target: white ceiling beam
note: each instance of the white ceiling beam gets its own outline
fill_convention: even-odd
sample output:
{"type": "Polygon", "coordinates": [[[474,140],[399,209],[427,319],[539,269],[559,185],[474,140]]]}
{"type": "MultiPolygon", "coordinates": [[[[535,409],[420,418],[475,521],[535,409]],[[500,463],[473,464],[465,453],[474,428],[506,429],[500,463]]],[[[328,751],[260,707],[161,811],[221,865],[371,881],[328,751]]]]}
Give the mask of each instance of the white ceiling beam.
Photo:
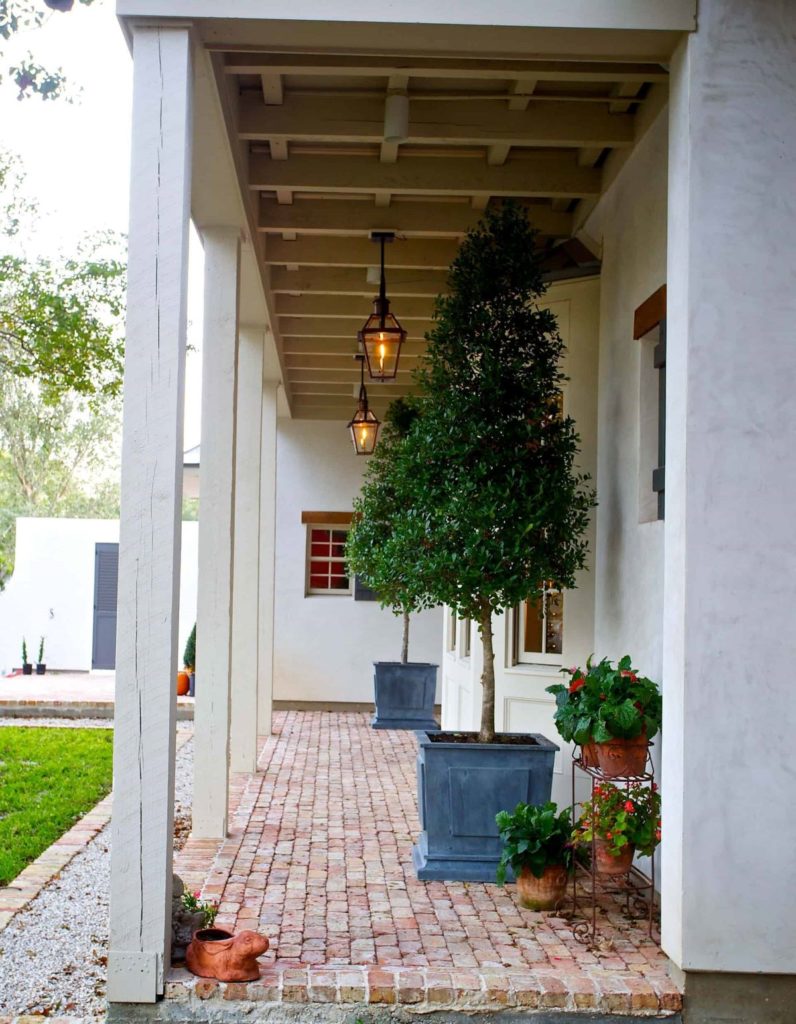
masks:
{"type": "MultiPolygon", "coordinates": [[[[366,268],[379,264],[379,247],[369,240],[360,238],[298,238],[294,241],[286,241],[274,236],[268,236],[265,248],[265,262],[278,265],[360,267],[366,268]]],[[[456,255],[458,247],[456,241],[440,239],[420,239],[408,240],[399,239],[385,247],[385,264],[387,268],[447,270],[456,255]]]]}
{"type": "MultiPolygon", "coordinates": [[[[317,355],[322,357],[335,356],[346,353],[352,356],[356,346],[356,333],[346,338],[284,338],[284,351],[286,355],[317,355]]],[[[417,340],[407,340],[402,347],[400,357],[403,363],[404,357],[410,361],[418,358],[426,352],[426,342],[421,338],[417,340]]],[[[357,368],[352,364],[352,373],[357,368]]]]}
{"type": "Polygon", "coordinates": [[[283,139],[269,139],[269,147],[271,158],[277,160],[284,160],[288,159],[289,153],[287,140],[283,139]]]}
{"type": "Polygon", "coordinates": [[[249,184],[253,190],[337,192],[345,194],[360,194],[364,192],[416,195],[481,196],[553,197],[580,197],[600,194],[601,176],[599,171],[578,166],[575,154],[541,151],[517,158],[502,166],[490,167],[484,160],[461,158],[407,157],[395,165],[383,164],[367,158],[296,156],[287,161],[275,161],[261,154],[253,154],[250,159],[249,184]]]}
{"type": "MultiPolygon", "coordinates": [[[[368,235],[373,231],[393,231],[407,238],[423,238],[442,237],[458,239],[474,226],[479,219],[468,205],[460,202],[394,202],[387,212],[366,201],[338,199],[327,200],[317,199],[298,200],[288,209],[263,196],[259,210],[259,231],[278,233],[292,231],[301,234],[368,235]]],[[[563,238],[571,235],[571,216],[553,212],[550,204],[526,204],[529,219],[541,235],[563,238]]],[[[389,197],[389,193],[381,193],[377,198],[389,197]]]]}
{"type": "MultiPolygon", "coordinates": [[[[280,332],[283,338],[354,338],[363,325],[366,318],[371,312],[370,304],[366,302],[361,305],[361,315],[348,318],[296,317],[279,317],[280,332]]],[[[405,320],[401,315],[401,322],[411,337],[419,338],[432,329],[433,323],[431,319],[405,320]]]]}
{"type": "Polygon", "coordinates": [[[566,212],[569,205],[570,201],[569,199],[554,199],[551,204],[554,210],[558,212],[566,212]]]}
{"type": "MultiPolygon", "coordinates": [[[[411,105],[407,144],[468,146],[502,144],[530,147],[630,146],[633,138],[632,116],[610,115],[606,107],[590,103],[550,101],[527,110],[506,109],[499,102],[472,97],[461,102],[431,101],[416,102],[411,105]]],[[[298,142],[383,144],[384,100],[378,96],[330,96],[320,93],[316,95],[288,94],[281,106],[265,107],[252,96],[241,96],[238,127],[239,137],[246,141],[263,141],[280,138],[298,142]]]]}
{"type": "Polygon", "coordinates": [[[609,113],[614,114],[626,114],[630,109],[641,88],[641,84],[637,82],[633,82],[623,81],[615,86],[612,91],[612,95],[626,99],[614,101],[609,104],[609,113]]]}
{"type": "Polygon", "coordinates": [[[375,196],[375,206],[381,209],[387,208],[391,205],[392,195],[388,192],[380,193],[375,196]]]}
{"type": "Polygon", "coordinates": [[[491,196],[486,194],[480,194],[471,198],[471,209],[474,211],[481,212],[487,209],[491,196]]]}
{"type": "Polygon", "coordinates": [[[397,162],[399,145],[397,142],[390,142],[382,141],[380,145],[380,161],[383,163],[393,163],[397,162]]]}
{"type": "Polygon", "coordinates": [[[264,103],[267,105],[278,105],[283,103],[284,95],[282,77],[279,73],[261,73],[261,78],[262,90],[264,103]]]}
{"type": "Polygon", "coordinates": [[[225,73],[229,75],[252,75],[265,74],[319,76],[375,77],[402,74],[410,77],[494,80],[585,82],[635,81],[639,83],[668,81],[666,68],[655,62],[613,62],[542,60],[538,61],[473,59],[440,57],[342,56],[331,54],[242,53],[228,52],[225,56],[225,73]]]}
{"type": "Polygon", "coordinates": [[[512,94],[508,102],[508,109],[515,111],[522,111],[527,110],[531,98],[539,81],[535,79],[520,79],[511,83],[509,90],[512,94]]]}
{"type": "Polygon", "coordinates": [[[283,188],[276,188],[276,195],[278,204],[288,206],[293,204],[293,194],[292,190],[283,188]]]}
{"type": "Polygon", "coordinates": [[[599,146],[594,148],[584,148],[578,151],[578,162],[579,166],[592,167],[597,163],[604,150],[599,146]]]}
{"type": "MultiPolygon", "coordinates": [[[[289,271],[280,267],[270,267],[270,284],[272,293],[322,293],[372,297],[378,289],[368,282],[364,270],[360,268],[301,268],[296,271],[289,271]]],[[[436,271],[390,270],[388,284],[388,293],[391,298],[406,297],[433,297],[447,289],[447,271],[436,271]]],[[[394,312],[401,320],[401,311],[396,301],[394,312]]]]}
{"type": "MultiPolygon", "coordinates": [[[[280,323],[284,316],[296,316],[304,318],[319,318],[325,320],[341,318],[358,318],[362,314],[366,315],[371,311],[367,300],[364,307],[359,297],[321,293],[300,295],[278,294],[274,297],[275,311],[280,323]]],[[[429,297],[402,297],[399,310],[396,305],[396,314],[408,331],[416,328],[409,322],[414,320],[427,321],[431,319],[433,314],[433,299],[429,297]]],[[[377,291],[371,284],[368,296],[371,300],[377,291]]]]}

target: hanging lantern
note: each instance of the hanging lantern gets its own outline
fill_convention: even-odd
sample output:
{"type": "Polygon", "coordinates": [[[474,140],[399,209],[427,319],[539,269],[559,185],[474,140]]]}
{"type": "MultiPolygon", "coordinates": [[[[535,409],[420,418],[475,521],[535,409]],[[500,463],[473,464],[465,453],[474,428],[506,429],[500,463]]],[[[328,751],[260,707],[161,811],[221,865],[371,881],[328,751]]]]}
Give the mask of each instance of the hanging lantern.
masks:
{"type": "Polygon", "coordinates": [[[406,338],[406,333],[397,319],[390,311],[390,303],[386,296],[386,287],[384,263],[384,250],[385,242],[394,240],[394,234],[390,232],[373,232],[370,239],[381,242],[381,268],[379,296],[374,299],[374,310],[358,334],[358,339],[364,351],[370,379],[382,381],[393,379],[397,376],[398,363],[402,344],[406,338]]]}
{"type": "Polygon", "coordinates": [[[365,357],[360,353],[355,358],[359,361],[361,370],[361,379],[357,409],[348,424],[355,451],[358,455],[371,455],[375,449],[380,422],[373,412],[369,410],[366,390],[364,382],[364,367],[365,357]]]}

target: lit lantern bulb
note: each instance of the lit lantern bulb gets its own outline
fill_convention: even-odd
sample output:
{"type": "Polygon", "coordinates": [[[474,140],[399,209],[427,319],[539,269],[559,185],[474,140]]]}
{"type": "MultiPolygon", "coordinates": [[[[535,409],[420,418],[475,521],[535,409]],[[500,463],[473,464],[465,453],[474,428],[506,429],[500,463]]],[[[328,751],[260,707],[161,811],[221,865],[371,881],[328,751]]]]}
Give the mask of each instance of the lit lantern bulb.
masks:
{"type": "Polygon", "coordinates": [[[383,341],[379,346],[378,351],[380,373],[384,373],[384,362],[386,354],[386,347],[383,341]]]}

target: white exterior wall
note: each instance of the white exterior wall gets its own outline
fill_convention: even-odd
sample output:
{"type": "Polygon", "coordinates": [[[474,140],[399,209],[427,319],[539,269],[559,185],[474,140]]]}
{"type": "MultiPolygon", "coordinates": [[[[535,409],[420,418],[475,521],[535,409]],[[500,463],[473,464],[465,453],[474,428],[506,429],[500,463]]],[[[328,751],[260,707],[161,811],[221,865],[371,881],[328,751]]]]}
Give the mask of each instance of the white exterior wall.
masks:
{"type": "MultiPolygon", "coordinates": [[[[595,477],[597,458],[597,354],[600,281],[592,279],[558,284],[548,289],[546,306],[554,312],[567,347],[563,367],[570,379],[565,392],[564,411],[574,418],[581,438],[580,467],[595,477]]],[[[562,746],[556,758],[552,798],[564,806],[571,800],[571,777],[568,769],[569,749],[558,736],[553,720],[555,700],[544,688],[561,680],[557,665],[512,664],[511,635],[511,614],[494,618],[496,694],[496,724],[499,731],[542,733],[562,746]]],[[[470,657],[464,657],[463,623],[457,623],[455,650],[451,650],[450,621],[446,615],[443,664],[443,728],[476,729],[480,727],[482,651],[476,623],[471,624],[470,657]]],[[[562,664],[583,663],[594,648],[594,573],[588,568],[579,574],[578,587],[565,595],[562,664]]],[[[594,518],[588,534],[592,553],[595,545],[594,518]]]]}
{"type": "MultiPolygon", "coordinates": [[[[26,636],[30,660],[35,662],[40,636],[45,635],[45,660],[49,670],[89,671],[92,662],[95,547],[96,543],[119,543],[119,520],[39,518],[19,518],[17,522],[15,571],[0,596],[0,671],[7,673],[21,664],[21,637],[26,636]]],[[[179,656],[195,619],[196,606],[197,522],[184,522],[182,528],[182,564],[180,593],[179,656]]]]}
{"type": "MultiPolygon", "coordinates": [[[[642,673],[660,682],[663,584],[663,521],[639,522],[639,483],[652,493],[647,467],[639,464],[642,357],[652,358],[640,340],[633,340],[634,310],[666,281],[667,152],[667,110],[663,111],[622,169],[587,226],[588,233],[602,241],[602,260],[600,312],[598,498],[596,563],[595,653],[615,660],[628,652],[642,673]]],[[[657,396],[650,407],[645,403],[645,414],[652,414],[657,425],[657,396]]]]}
{"type": "MultiPolygon", "coordinates": [[[[400,660],[401,620],[374,602],[355,601],[351,595],[305,595],[306,526],[301,523],[301,511],[350,511],[368,461],[355,455],[345,424],[338,422],[279,419],[277,445],[276,582],[275,611],[274,700],[372,702],[374,660],[400,660]]],[[[410,660],[440,663],[442,610],[437,609],[413,615],[410,628],[410,660]]]]}

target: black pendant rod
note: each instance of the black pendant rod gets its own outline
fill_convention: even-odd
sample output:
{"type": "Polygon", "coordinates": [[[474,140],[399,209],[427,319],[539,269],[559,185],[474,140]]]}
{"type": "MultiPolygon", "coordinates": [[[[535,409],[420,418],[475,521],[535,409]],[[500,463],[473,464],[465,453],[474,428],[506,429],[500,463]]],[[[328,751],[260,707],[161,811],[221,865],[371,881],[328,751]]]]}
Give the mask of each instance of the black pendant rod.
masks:
{"type": "Polygon", "coordinates": [[[380,310],[380,326],[383,330],[385,326],[385,319],[387,306],[386,295],[385,262],[385,238],[383,234],[380,238],[381,254],[381,268],[379,304],[380,310]]]}

